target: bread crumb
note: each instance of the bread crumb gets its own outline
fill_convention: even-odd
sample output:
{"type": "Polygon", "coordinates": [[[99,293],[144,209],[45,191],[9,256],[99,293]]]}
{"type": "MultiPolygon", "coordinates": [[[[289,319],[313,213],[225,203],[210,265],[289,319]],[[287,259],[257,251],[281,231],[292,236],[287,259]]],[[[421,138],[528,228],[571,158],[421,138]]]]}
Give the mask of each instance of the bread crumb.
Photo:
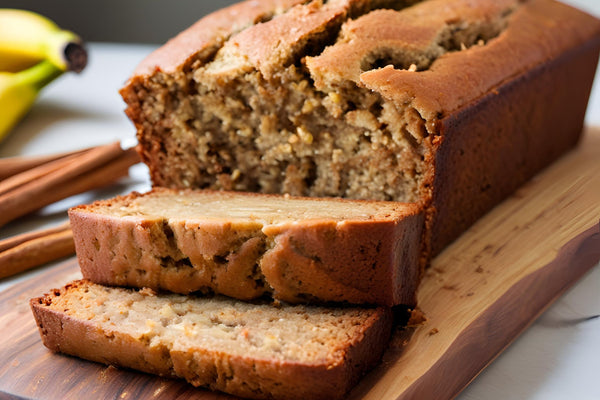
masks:
{"type": "Polygon", "coordinates": [[[421,310],[417,309],[412,309],[414,310],[409,310],[410,314],[409,320],[407,321],[406,326],[409,327],[414,327],[422,325],[424,325],[427,320],[427,318],[423,312],[421,310]]]}
{"type": "Polygon", "coordinates": [[[305,127],[298,127],[297,130],[298,135],[303,142],[307,144],[312,144],[313,142],[313,135],[309,132],[307,131],[305,127]]]}
{"type": "Polygon", "coordinates": [[[331,91],[328,95],[328,96],[334,104],[340,104],[341,102],[341,97],[338,93],[332,92],[331,91]]]}
{"type": "Polygon", "coordinates": [[[157,292],[152,289],[147,287],[145,287],[139,291],[139,293],[145,296],[156,296],[157,292]]]}
{"type": "Polygon", "coordinates": [[[436,334],[440,331],[436,328],[432,328],[429,332],[428,335],[431,336],[436,334]]]}

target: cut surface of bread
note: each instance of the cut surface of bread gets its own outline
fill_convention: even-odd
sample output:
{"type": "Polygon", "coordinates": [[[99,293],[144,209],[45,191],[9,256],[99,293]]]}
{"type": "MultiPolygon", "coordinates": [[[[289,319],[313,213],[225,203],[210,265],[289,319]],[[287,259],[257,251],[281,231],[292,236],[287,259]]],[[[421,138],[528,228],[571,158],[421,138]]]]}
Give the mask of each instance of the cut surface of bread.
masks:
{"type": "Polygon", "coordinates": [[[168,377],[181,377],[193,384],[249,398],[302,399],[340,399],[364,373],[374,366],[381,356],[391,332],[392,315],[388,308],[335,308],[249,303],[223,297],[204,298],[171,294],[158,294],[148,289],[138,290],[106,287],[83,280],[73,282],[42,297],[33,299],[30,303],[44,343],[51,350],[103,363],[131,368],[168,377]]]}
{"type": "Polygon", "coordinates": [[[554,0],[377,0],[281,1],[243,2],[204,18],[144,60],[121,92],[127,104],[127,113],[136,126],[142,159],[148,164],[154,185],[182,188],[205,188],[413,202],[426,204],[429,254],[435,255],[479,217],[578,141],[600,46],[600,21],[554,0]],[[234,24],[223,24],[227,16],[234,24]]]}
{"type": "Polygon", "coordinates": [[[366,222],[395,221],[414,213],[418,209],[415,205],[381,201],[350,201],[328,198],[314,198],[256,194],[250,193],[203,190],[174,190],[155,188],[153,192],[145,194],[137,194],[102,203],[97,203],[93,208],[96,213],[117,218],[140,217],[151,219],[160,218],[177,221],[200,219],[210,221],[245,222],[265,228],[269,225],[277,225],[297,222],[324,220],[345,223],[361,221],[366,222]]]}
{"type": "Polygon", "coordinates": [[[69,213],[78,258],[84,278],[102,284],[163,289],[183,294],[198,291],[211,291],[241,299],[251,299],[266,295],[290,302],[329,302],[370,303],[390,306],[400,304],[414,305],[420,275],[419,256],[423,217],[417,205],[390,202],[319,199],[249,193],[156,188],[147,194],[137,193],[73,208],[69,213]]]}

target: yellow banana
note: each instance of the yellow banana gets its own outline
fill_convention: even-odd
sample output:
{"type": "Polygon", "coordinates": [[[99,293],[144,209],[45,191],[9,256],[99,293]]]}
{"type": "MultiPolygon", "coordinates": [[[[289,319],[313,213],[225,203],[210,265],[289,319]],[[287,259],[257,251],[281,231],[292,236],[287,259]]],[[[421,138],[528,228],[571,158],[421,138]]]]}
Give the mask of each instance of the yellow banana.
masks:
{"type": "Polygon", "coordinates": [[[48,60],[65,72],[69,70],[79,72],[84,68],[87,62],[87,54],[80,38],[75,34],[69,31],[63,30],[52,21],[45,17],[30,11],[13,9],[0,9],[0,71],[16,72],[30,67],[44,60],[48,60]]]}
{"type": "Polygon", "coordinates": [[[37,97],[40,90],[54,79],[61,75],[64,71],[49,60],[44,60],[25,70],[16,73],[10,72],[0,72],[0,140],[2,140],[27,112],[31,107],[37,97]]]}

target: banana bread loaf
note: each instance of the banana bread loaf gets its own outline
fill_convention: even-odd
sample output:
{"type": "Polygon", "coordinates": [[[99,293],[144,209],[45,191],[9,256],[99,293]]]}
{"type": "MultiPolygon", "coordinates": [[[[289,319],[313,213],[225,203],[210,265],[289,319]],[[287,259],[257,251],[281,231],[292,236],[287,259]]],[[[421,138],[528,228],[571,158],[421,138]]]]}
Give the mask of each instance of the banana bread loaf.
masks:
{"type": "Polygon", "coordinates": [[[333,196],[421,203],[426,210],[425,255],[435,255],[473,222],[546,165],[576,144],[580,133],[600,47],[600,23],[595,18],[553,0],[350,0],[278,1],[247,1],[206,17],[144,60],[121,92],[127,106],[126,112],[136,125],[142,158],[148,164],[154,185],[181,188],[209,188],[313,196],[333,196]]]}
{"type": "Polygon", "coordinates": [[[156,295],[149,289],[139,290],[110,288],[84,281],[77,281],[30,302],[43,342],[49,349],[103,363],[131,368],[167,377],[181,377],[193,384],[245,397],[259,399],[337,399],[342,397],[362,375],[378,362],[390,336],[392,319],[390,309],[327,308],[247,303],[222,297],[200,298],[171,294],[156,295]]]}
{"type": "Polygon", "coordinates": [[[419,255],[423,218],[417,205],[391,202],[296,197],[235,192],[156,189],[146,194],[136,193],[73,208],[69,212],[78,259],[84,278],[102,284],[162,289],[183,294],[208,290],[240,299],[252,299],[266,294],[288,302],[329,301],[389,305],[414,305],[420,276],[419,255]]]}

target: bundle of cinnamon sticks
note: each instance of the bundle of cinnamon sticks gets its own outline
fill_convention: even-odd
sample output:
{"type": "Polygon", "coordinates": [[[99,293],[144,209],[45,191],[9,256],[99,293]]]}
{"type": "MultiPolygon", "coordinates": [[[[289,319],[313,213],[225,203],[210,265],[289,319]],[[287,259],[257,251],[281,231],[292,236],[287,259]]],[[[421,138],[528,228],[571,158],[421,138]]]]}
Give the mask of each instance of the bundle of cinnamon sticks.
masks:
{"type": "MultiPolygon", "coordinates": [[[[48,156],[34,157],[19,157],[0,159],[0,227],[11,221],[67,197],[105,186],[128,174],[129,167],[139,162],[139,157],[135,149],[123,150],[118,142],[77,151],[48,156]]],[[[73,253],[74,249],[72,234],[68,222],[58,227],[24,234],[0,241],[0,279],[73,253]]]]}

